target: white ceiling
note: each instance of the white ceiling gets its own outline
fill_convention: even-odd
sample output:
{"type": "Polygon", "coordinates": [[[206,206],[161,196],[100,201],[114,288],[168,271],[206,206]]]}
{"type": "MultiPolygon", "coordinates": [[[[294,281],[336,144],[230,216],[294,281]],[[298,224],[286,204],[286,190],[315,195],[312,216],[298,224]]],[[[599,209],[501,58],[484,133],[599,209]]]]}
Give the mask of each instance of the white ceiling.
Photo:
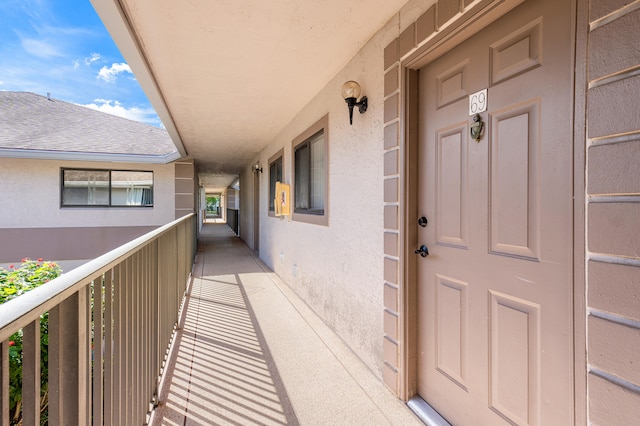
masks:
{"type": "Polygon", "coordinates": [[[296,113],[332,79],[380,28],[405,4],[407,0],[91,0],[93,4],[173,138],[198,164],[202,181],[211,192],[225,188],[294,117],[296,113]]]}

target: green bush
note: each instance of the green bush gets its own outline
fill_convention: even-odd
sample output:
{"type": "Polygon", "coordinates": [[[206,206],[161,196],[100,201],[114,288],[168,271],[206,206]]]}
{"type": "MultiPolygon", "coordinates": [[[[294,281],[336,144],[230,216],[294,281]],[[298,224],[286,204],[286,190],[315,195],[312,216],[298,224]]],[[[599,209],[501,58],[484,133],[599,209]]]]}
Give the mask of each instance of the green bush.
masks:
{"type": "MultiPolygon", "coordinates": [[[[58,277],[63,270],[54,262],[43,262],[43,258],[36,261],[24,258],[20,267],[16,269],[13,265],[9,265],[8,269],[0,268],[0,304],[17,297],[32,289],[44,284],[58,277]]],[[[22,382],[22,348],[23,334],[21,329],[9,338],[9,351],[10,373],[9,382],[11,425],[21,424],[22,382]]],[[[48,312],[40,317],[41,339],[41,424],[47,424],[46,412],[48,405],[48,312]]]]}

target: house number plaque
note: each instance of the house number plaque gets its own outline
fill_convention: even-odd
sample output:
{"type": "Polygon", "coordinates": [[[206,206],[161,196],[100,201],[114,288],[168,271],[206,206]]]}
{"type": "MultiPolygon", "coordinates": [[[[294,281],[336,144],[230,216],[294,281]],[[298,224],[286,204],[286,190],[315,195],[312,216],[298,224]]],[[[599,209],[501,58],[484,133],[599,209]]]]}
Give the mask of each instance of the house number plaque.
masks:
{"type": "Polygon", "coordinates": [[[469,116],[473,116],[476,114],[486,111],[487,107],[487,89],[484,89],[475,93],[474,93],[469,96],[469,116]]]}

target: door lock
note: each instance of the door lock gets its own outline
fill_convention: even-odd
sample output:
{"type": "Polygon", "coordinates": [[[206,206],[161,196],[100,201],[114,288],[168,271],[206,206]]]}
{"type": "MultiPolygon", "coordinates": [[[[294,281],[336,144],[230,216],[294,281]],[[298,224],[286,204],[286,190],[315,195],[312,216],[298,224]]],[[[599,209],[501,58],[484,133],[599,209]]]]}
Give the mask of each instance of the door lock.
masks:
{"type": "Polygon", "coordinates": [[[416,254],[420,254],[421,257],[426,257],[430,254],[426,245],[421,245],[421,246],[413,252],[416,254]]]}
{"type": "Polygon", "coordinates": [[[427,217],[423,216],[418,219],[418,225],[422,227],[426,227],[428,223],[427,217]]]}

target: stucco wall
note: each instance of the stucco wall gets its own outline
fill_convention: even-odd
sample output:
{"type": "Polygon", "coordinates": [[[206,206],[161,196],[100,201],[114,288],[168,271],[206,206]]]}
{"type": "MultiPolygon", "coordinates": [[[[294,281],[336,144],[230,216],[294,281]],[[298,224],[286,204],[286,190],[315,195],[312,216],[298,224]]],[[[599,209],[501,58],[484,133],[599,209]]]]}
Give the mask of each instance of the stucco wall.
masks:
{"type": "Polygon", "coordinates": [[[351,61],[297,116],[260,155],[260,162],[264,167],[274,154],[284,148],[283,181],[292,184],[292,140],[328,113],[329,172],[329,226],[316,225],[268,216],[269,179],[267,166],[260,183],[260,257],[319,314],[372,370],[381,375],[383,362],[383,250],[383,170],[384,48],[431,5],[434,1],[411,1],[378,32],[351,61]],[[349,80],[358,81],[362,88],[362,94],[368,97],[368,111],[363,115],[354,110],[353,125],[349,125],[348,111],[340,92],[342,84],[349,80]]]}
{"type": "Polygon", "coordinates": [[[0,176],[2,180],[2,191],[0,191],[0,228],[35,228],[58,227],[109,226],[136,226],[163,225],[173,220],[175,207],[174,194],[174,176],[173,165],[154,165],[127,163],[97,163],[81,162],[0,158],[0,176]],[[150,208],[60,208],[60,171],[61,167],[132,170],[150,170],[154,172],[154,206],[150,208]]]}
{"type": "Polygon", "coordinates": [[[0,261],[14,262],[24,257],[45,257],[50,260],[89,259],[101,254],[151,230],[174,220],[175,210],[175,196],[174,165],[155,165],[128,163],[107,163],[0,158],[0,180],[2,187],[0,194],[0,261]],[[154,206],[150,208],[60,208],[60,171],[61,167],[132,170],[148,170],[154,172],[154,206]]]}

